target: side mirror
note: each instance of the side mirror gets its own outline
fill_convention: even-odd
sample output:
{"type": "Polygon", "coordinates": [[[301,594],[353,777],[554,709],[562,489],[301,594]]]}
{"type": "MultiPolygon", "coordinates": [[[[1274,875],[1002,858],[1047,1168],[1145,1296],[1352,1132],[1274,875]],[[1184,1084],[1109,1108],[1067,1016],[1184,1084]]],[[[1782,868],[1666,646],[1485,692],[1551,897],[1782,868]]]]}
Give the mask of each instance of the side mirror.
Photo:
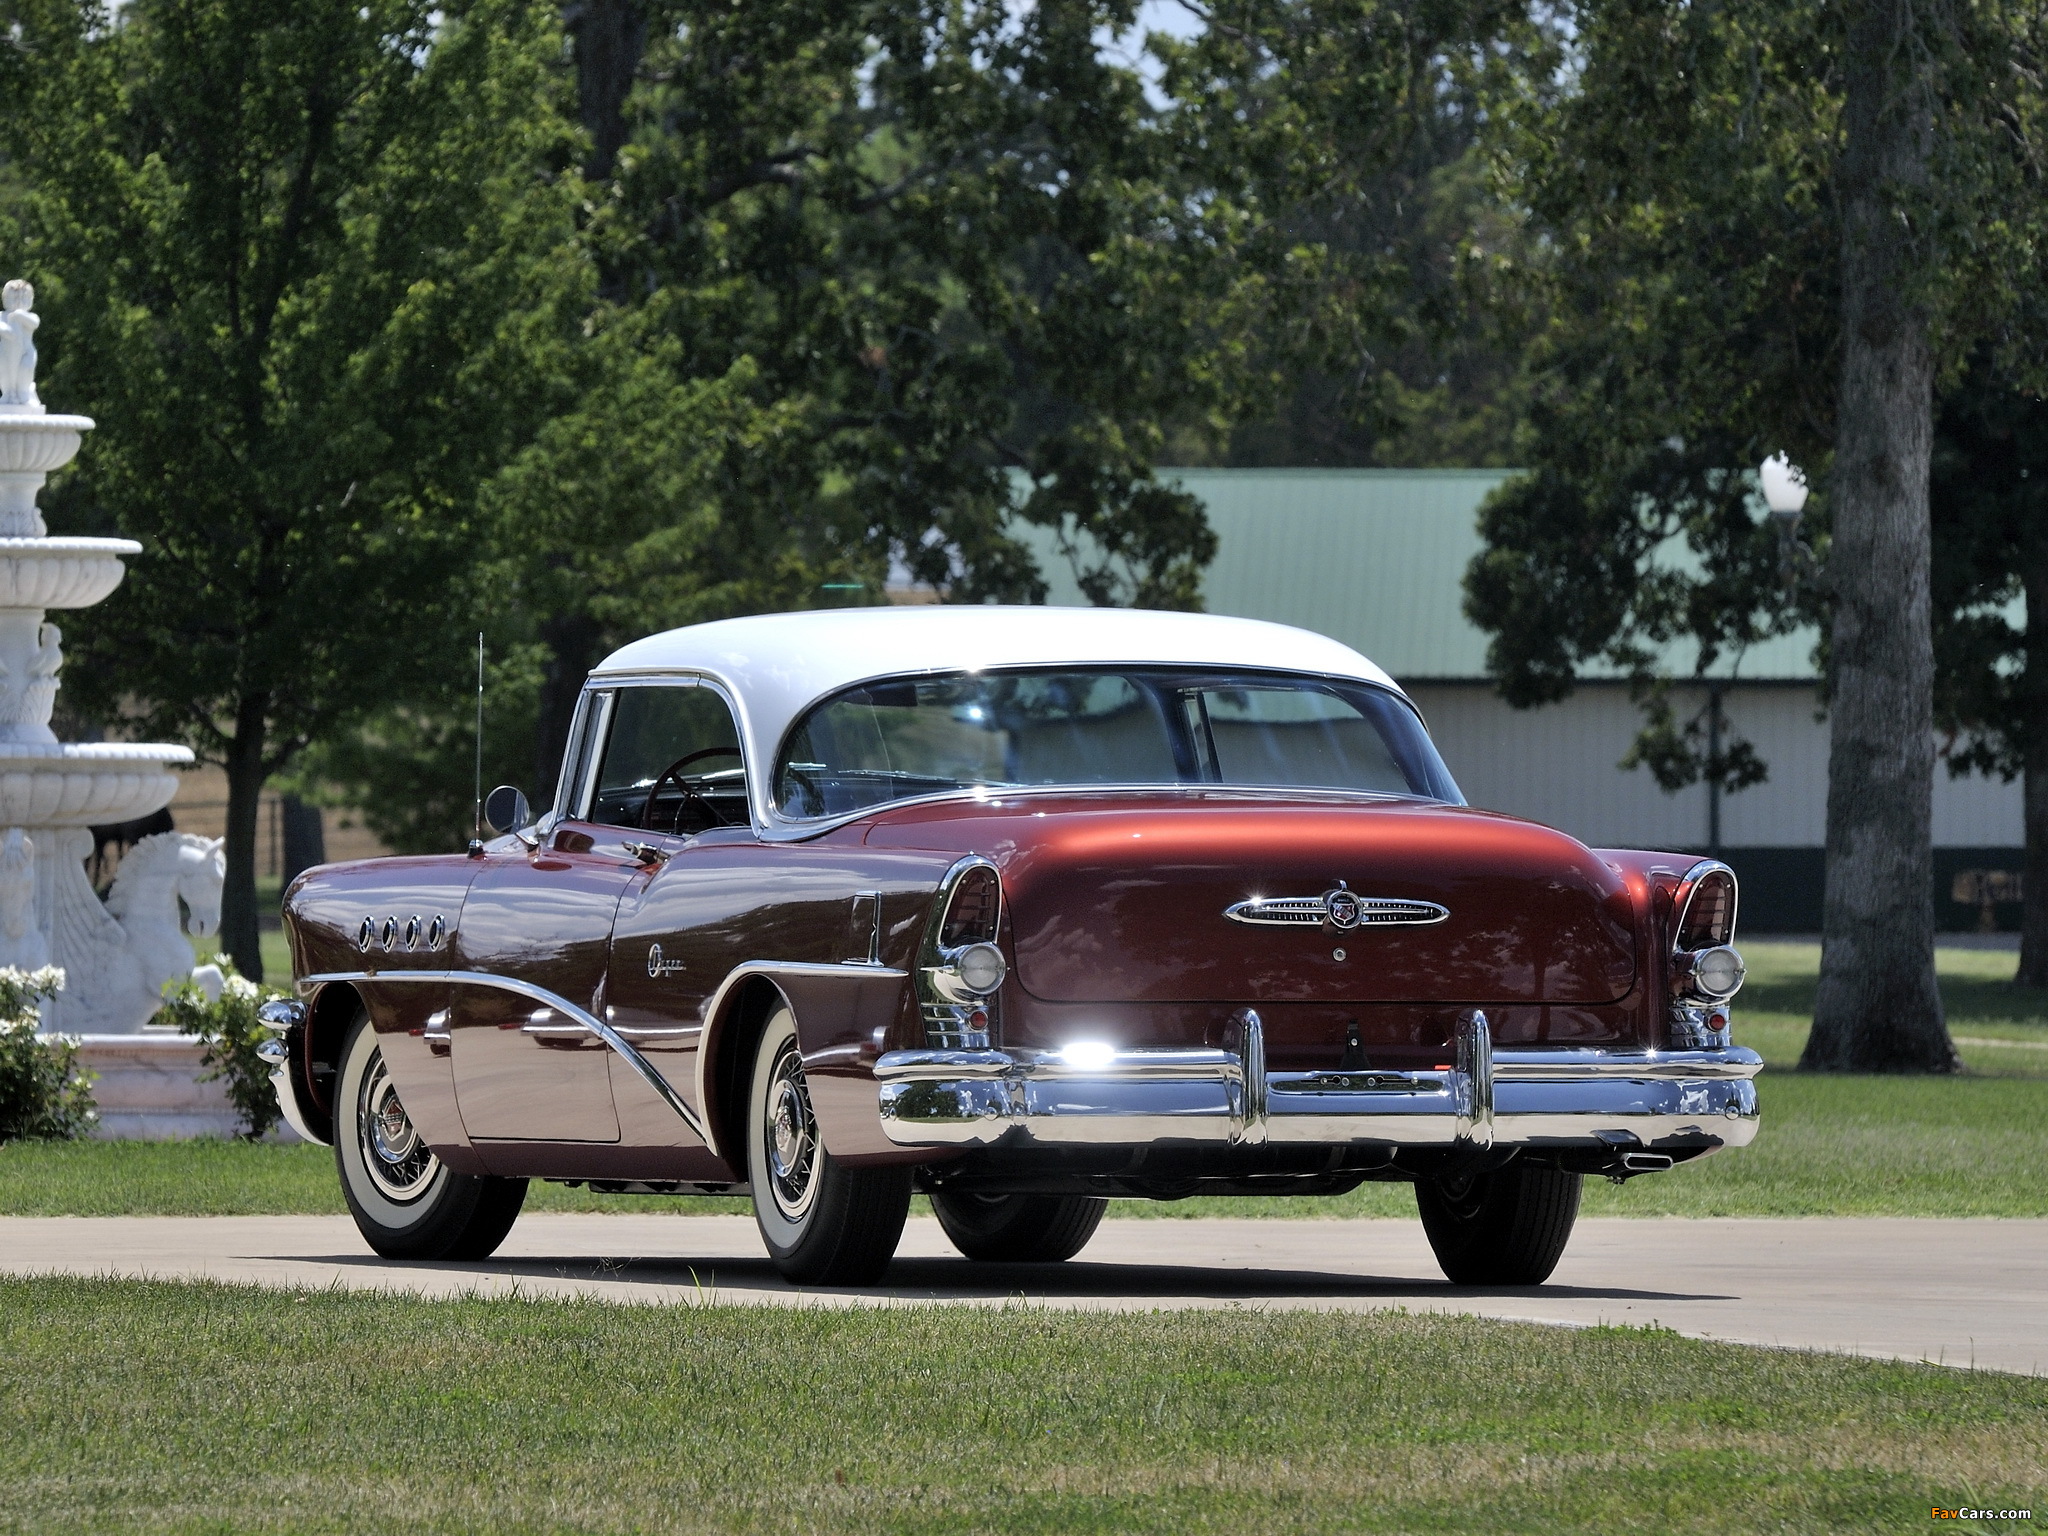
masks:
{"type": "Polygon", "coordinates": [[[491,791],[484,804],[484,817],[491,829],[500,834],[519,832],[531,824],[533,820],[528,802],[523,792],[515,786],[501,785],[491,791]]]}

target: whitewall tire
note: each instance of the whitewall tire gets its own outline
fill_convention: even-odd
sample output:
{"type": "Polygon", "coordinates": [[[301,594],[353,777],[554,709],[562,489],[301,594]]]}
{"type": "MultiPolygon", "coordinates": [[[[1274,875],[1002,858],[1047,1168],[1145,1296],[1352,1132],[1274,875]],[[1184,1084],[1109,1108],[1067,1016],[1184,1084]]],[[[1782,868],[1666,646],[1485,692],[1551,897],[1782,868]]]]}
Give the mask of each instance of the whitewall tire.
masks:
{"type": "Polygon", "coordinates": [[[345,1037],[336,1091],[334,1149],[344,1195],[361,1233],[376,1252],[388,1258],[478,1260],[495,1252],[517,1218],[526,1193],[526,1180],[460,1175],[445,1166],[418,1135],[390,1077],[367,1013],[359,1013],[345,1037]]]}
{"type": "Polygon", "coordinates": [[[860,1286],[877,1282],[893,1256],[908,1212],[913,1176],[909,1167],[849,1168],[834,1159],[820,1141],[791,1011],[784,1003],[769,1018],[758,1046],[749,1079],[746,1125],[748,1174],[758,1226],[774,1265],[786,1278],[801,1284],[860,1286]]]}

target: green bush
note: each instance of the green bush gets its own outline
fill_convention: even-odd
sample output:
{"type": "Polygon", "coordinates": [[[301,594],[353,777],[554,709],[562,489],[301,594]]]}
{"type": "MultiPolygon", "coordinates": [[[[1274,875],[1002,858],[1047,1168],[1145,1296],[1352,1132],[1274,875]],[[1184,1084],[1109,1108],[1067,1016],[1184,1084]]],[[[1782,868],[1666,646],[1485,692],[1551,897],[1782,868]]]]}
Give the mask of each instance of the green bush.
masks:
{"type": "Polygon", "coordinates": [[[288,995],[279,989],[268,989],[237,974],[229,958],[221,956],[214,964],[222,976],[217,997],[195,980],[187,980],[169,995],[157,1019],[203,1041],[202,1060],[208,1069],[201,1081],[223,1081],[229,1100],[245,1124],[243,1139],[259,1141],[283,1118],[270,1078],[272,1068],[257,1055],[257,1048],[269,1034],[257,1021],[257,1010],[266,999],[288,995]]]}
{"type": "Polygon", "coordinates": [[[63,989],[64,971],[50,966],[32,972],[0,967],[0,1144],[13,1139],[71,1140],[85,1136],[98,1119],[90,1086],[93,1075],[78,1066],[76,1044],[70,1040],[38,1037],[39,1003],[63,989]]]}

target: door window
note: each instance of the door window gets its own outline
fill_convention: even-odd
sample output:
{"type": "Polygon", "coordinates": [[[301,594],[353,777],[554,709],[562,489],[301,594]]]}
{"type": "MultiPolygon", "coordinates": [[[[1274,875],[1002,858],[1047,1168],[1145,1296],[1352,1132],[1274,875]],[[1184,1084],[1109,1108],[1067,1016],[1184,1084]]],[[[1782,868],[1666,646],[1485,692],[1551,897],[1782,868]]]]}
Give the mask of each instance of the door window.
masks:
{"type": "Polygon", "coordinates": [[[598,823],[688,835],[721,825],[744,826],[749,821],[744,769],[736,726],[726,701],[712,688],[690,685],[620,687],[613,704],[588,818],[598,823]]]}

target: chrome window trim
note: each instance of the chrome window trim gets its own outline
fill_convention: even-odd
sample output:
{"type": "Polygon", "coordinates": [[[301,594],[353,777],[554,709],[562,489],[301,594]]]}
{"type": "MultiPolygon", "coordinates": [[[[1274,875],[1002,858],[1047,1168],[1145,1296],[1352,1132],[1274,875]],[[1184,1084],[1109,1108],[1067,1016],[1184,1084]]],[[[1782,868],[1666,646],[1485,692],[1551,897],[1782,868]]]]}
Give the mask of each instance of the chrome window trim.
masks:
{"type": "MultiPolygon", "coordinates": [[[[957,664],[916,669],[896,669],[837,684],[794,711],[780,738],[763,748],[745,701],[729,678],[703,667],[638,667],[628,670],[594,671],[584,686],[591,691],[693,679],[716,689],[734,713],[744,754],[755,835],[765,842],[804,842],[885,811],[952,801],[1005,798],[1027,794],[1122,793],[1193,789],[1268,797],[1314,797],[1349,803],[1388,803],[1413,800],[1431,804],[1454,804],[1421,796],[1372,791],[1263,785],[1130,783],[1032,786],[997,791],[980,788],[949,790],[880,803],[826,818],[806,820],[785,816],[773,798],[772,775],[788,739],[812,710],[841,691],[892,679],[932,677],[963,672],[957,664]]],[[[1394,684],[1367,677],[1324,670],[1236,665],[1237,671],[1374,688],[1406,706],[1428,736],[1427,726],[1418,707],[1394,684]]],[[[1139,670],[1226,670],[1219,665],[1186,662],[1112,659],[1070,664],[1075,668],[1129,668],[1139,670]]],[[[1023,665],[992,670],[1045,670],[1023,665]]]]}
{"type": "MultiPolygon", "coordinates": [[[[970,670],[952,665],[880,673],[843,684],[807,702],[794,714],[772,757],[762,798],[778,826],[807,829],[802,835],[813,836],[881,811],[955,798],[992,798],[1033,791],[1067,793],[1107,790],[1155,790],[1183,788],[1334,794],[1384,800],[1418,799],[1438,804],[1454,804],[1428,796],[1321,786],[1283,786],[1221,782],[1139,781],[1116,785],[1096,784],[1037,785],[999,788],[976,786],[878,802],[854,812],[823,818],[798,818],[787,815],[774,795],[773,774],[791,737],[820,706],[841,694],[882,682],[970,675],[970,670]]],[[[1021,665],[982,669],[989,673],[1020,674],[1055,671],[1233,672],[1279,679],[1302,679],[1376,690],[1408,709],[1431,746],[1435,745],[1418,707],[1399,688],[1368,679],[1323,672],[1248,665],[1228,669],[1199,663],[1178,663],[1105,661],[1085,664],[1021,665]]]]}
{"type": "Polygon", "coordinates": [[[600,757],[599,747],[610,727],[617,692],[611,688],[595,689],[586,687],[579,702],[577,725],[582,731],[581,736],[571,736],[577,756],[575,782],[570,785],[562,813],[565,818],[585,819],[594,791],[600,757]]]}
{"type": "Polygon", "coordinates": [[[585,775],[590,720],[594,707],[591,691],[587,688],[579,693],[566,740],[563,759],[558,768],[557,783],[549,805],[550,814],[558,821],[571,815],[577,800],[578,781],[585,775]]]}
{"type": "Polygon", "coordinates": [[[747,799],[747,825],[759,836],[766,835],[761,810],[763,788],[757,781],[756,754],[753,749],[749,720],[734,691],[722,680],[704,672],[680,670],[593,676],[585,682],[584,696],[609,695],[587,765],[577,813],[579,819],[587,819],[602,761],[602,744],[607,741],[620,690],[633,687],[703,687],[717,696],[727,706],[742,757],[742,787],[747,799]]]}

